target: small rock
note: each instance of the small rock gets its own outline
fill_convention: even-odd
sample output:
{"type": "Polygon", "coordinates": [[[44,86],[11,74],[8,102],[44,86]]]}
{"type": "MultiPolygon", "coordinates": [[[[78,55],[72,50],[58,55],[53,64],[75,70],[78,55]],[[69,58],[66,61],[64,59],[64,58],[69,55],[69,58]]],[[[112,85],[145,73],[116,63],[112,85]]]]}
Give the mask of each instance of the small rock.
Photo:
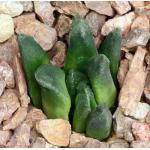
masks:
{"type": "Polygon", "coordinates": [[[131,61],[133,58],[133,54],[132,54],[128,52],[126,53],[125,54],[125,58],[129,61],[131,61]]]}
{"type": "Polygon", "coordinates": [[[128,48],[132,48],[138,46],[146,46],[147,43],[150,37],[150,32],[148,31],[146,31],[142,29],[133,29],[135,30],[131,30],[125,40],[125,42],[124,46],[126,46],[128,48]]]}
{"type": "Polygon", "coordinates": [[[69,147],[72,148],[81,148],[85,147],[85,146],[88,142],[88,138],[84,136],[84,134],[77,133],[73,132],[70,137],[70,142],[69,147]]]}
{"type": "Polygon", "coordinates": [[[150,126],[150,111],[146,117],[146,124],[147,122],[150,126]]]}
{"type": "Polygon", "coordinates": [[[15,55],[19,50],[17,39],[17,37],[16,36],[12,36],[10,39],[3,43],[0,43],[0,60],[2,60],[6,61],[10,64],[14,63],[13,62],[13,59],[15,55]]]}
{"type": "Polygon", "coordinates": [[[8,120],[17,109],[20,105],[19,102],[17,95],[15,91],[16,90],[8,89],[4,91],[4,93],[0,98],[0,123],[4,120],[8,120]]]}
{"type": "Polygon", "coordinates": [[[150,141],[150,127],[147,123],[135,122],[132,124],[132,131],[134,136],[136,140],[145,141],[150,141]]]}
{"type": "Polygon", "coordinates": [[[35,143],[37,138],[39,137],[43,137],[42,136],[41,134],[37,132],[35,128],[32,128],[30,132],[30,139],[29,140],[32,147],[33,143],[35,143]]]}
{"type": "Polygon", "coordinates": [[[122,87],[124,80],[129,69],[129,61],[127,59],[123,59],[120,61],[120,65],[118,71],[117,77],[120,87],[122,87]]]}
{"type": "Polygon", "coordinates": [[[9,131],[4,131],[0,130],[0,146],[6,146],[6,144],[10,138],[12,134],[12,132],[8,130],[9,131]]]}
{"type": "Polygon", "coordinates": [[[12,117],[6,121],[3,122],[3,130],[9,130],[17,128],[25,119],[27,114],[27,108],[19,107],[21,108],[17,108],[19,109],[14,113],[12,117]]]}
{"type": "Polygon", "coordinates": [[[108,142],[110,146],[110,148],[129,148],[129,144],[127,143],[128,142],[122,139],[111,138],[108,142]]]}
{"type": "Polygon", "coordinates": [[[6,86],[6,82],[4,80],[0,80],[0,97],[2,95],[6,86]]]}
{"type": "Polygon", "coordinates": [[[17,88],[20,101],[22,107],[27,107],[30,101],[30,99],[27,93],[27,87],[24,74],[20,59],[18,55],[17,55],[14,57],[13,68],[15,76],[16,86],[17,88]]]}
{"type": "Polygon", "coordinates": [[[51,144],[47,143],[45,139],[41,137],[37,137],[36,141],[33,143],[32,148],[57,148],[57,147],[51,144]]]}
{"type": "MultiPolygon", "coordinates": [[[[63,13],[74,16],[77,14],[82,15],[80,16],[85,16],[87,14],[88,10],[85,6],[86,5],[81,4],[83,3],[79,1],[54,1],[56,2],[52,2],[52,3],[54,6],[59,8],[65,12],[63,13]]],[[[61,10],[60,13],[62,13],[61,10]]]]}
{"type": "Polygon", "coordinates": [[[135,111],[130,113],[129,116],[133,117],[133,118],[141,120],[139,119],[145,119],[146,116],[150,110],[150,106],[146,103],[143,103],[139,102],[137,106],[135,111]]]}
{"type": "Polygon", "coordinates": [[[0,43],[1,43],[9,39],[14,33],[14,27],[13,18],[12,20],[11,16],[4,14],[0,14],[0,23],[1,21],[0,30],[0,43]]]}
{"type": "Polygon", "coordinates": [[[150,66],[150,52],[148,52],[145,58],[145,60],[148,66],[149,64],[150,66]]]}
{"type": "Polygon", "coordinates": [[[61,119],[49,119],[47,120],[43,120],[37,123],[36,126],[37,131],[42,134],[47,141],[52,144],[58,146],[67,146],[69,145],[69,141],[71,133],[71,126],[68,121],[61,119]]]}
{"type": "Polygon", "coordinates": [[[150,71],[149,71],[145,82],[144,93],[146,100],[150,105],[150,71]]]}
{"type": "Polygon", "coordinates": [[[129,70],[123,83],[123,85],[120,92],[119,97],[119,107],[121,108],[125,115],[127,115],[134,111],[136,111],[135,110],[137,106],[139,101],[140,101],[144,88],[144,86],[147,74],[144,70],[144,66],[143,65],[145,56],[147,52],[146,49],[142,48],[143,47],[138,47],[134,56],[131,63],[129,70]],[[138,83],[138,88],[137,85],[137,81],[138,83]]]}
{"type": "Polygon", "coordinates": [[[58,66],[59,67],[63,67],[64,65],[64,61],[66,57],[66,47],[65,43],[61,42],[62,41],[57,41],[55,45],[54,46],[53,50],[55,51],[55,55],[53,56],[52,61],[53,64],[58,66]]]}
{"type": "Polygon", "coordinates": [[[24,123],[22,124],[17,128],[15,130],[13,135],[8,143],[7,143],[6,147],[10,148],[14,147],[12,148],[26,148],[30,146],[29,140],[30,136],[30,126],[24,123]]]}
{"type": "Polygon", "coordinates": [[[146,15],[142,15],[137,17],[136,18],[133,22],[131,26],[131,30],[136,29],[142,29],[146,31],[149,31],[150,29],[150,25],[148,17],[146,15]]]}
{"type": "Polygon", "coordinates": [[[110,2],[106,1],[92,1],[94,2],[90,1],[85,1],[85,3],[86,7],[97,12],[97,13],[102,14],[108,16],[113,16],[114,12],[112,8],[111,9],[111,5],[110,2]]]}
{"type": "Polygon", "coordinates": [[[108,22],[107,20],[103,26],[101,31],[102,35],[106,35],[110,32],[116,28],[120,28],[122,32],[124,35],[127,34],[133,21],[135,17],[135,16],[134,12],[129,12],[131,13],[125,14],[126,15],[116,17],[112,19],[109,19],[108,22]]]}
{"type": "Polygon", "coordinates": [[[115,132],[115,134],[117,138],[121,138],[125,139],[125,140],[130,142],[134,140],[134,138],[132,134],[131,128],[132,124],[135,120],[131,118],[124,116],[121,110],[119,109],[121,108],[117,108],[117,109],[113,116],[114,121],[113,122],[113,128],[115,132]]]}
{"type": "Polygon", "coordinates": [[[89,13],[88,14],[86,17],[86,19],[88,23],[92,30],[94,36],[97,36],[98,32],[100,31],[102,27],[105,22],[106,18],[106,16],[102,15],[99,14],[93,11],[92,11],[89,13]]]}
{"type": "Polygon", "coordinates": [[[129,3],[127,2],[129,1],[115,1],[111,2],[112,7],[116,10],[119,15],[123,15],[124,14],[131,10],[131,7],[129,3]]]}
{"type": "Polygon", "coordinates": [[[146,5],[146,6],[136,8],[135,11],[136,14],[139,15],[145,15],[149,18],[147,19],[150,19],[150,5],[146,5]]]}
{"type": "Polygon", "coordinates": [[[31,22],[36,21],[35,13],[28,13],[23,15],[13,18],[15,19],[13,19],[14,21],[15,29],[18,28],[18,29],[23,27],[25,23],[26,24],[27,24],[31,22]]]}
{"type": "Polygon", "coordinates": [[[34,1],[34,9],[36,14],[37,14],[39,18],[43,23],[48,25],[51,26],[53,25],[55,19],[53,15],[54,9],[54,7],[52,7],[49,1],[34,1]]]}
{"type": "Polygon", "coordinates": [[[70,18],[64,15],[60,15],[58,19],[58,21],[55,27],[57,31],[59,37],[62,37],[63,35],[68,33],[70,29],[71,25],[72,22],[70,18]]]}
{"type": "Polygon", "coordinates": [[[11,16],[12,17],[19,16],[23,11],[23,7],[21,3],[19,2],[12,1],[14,2],[10,1],[4,1],[6,2],[1,2],[0,5],[0,14],[6,14],[11,16]]]}
{"type": "Polygon", "coordinates": [[[15,84],[14,78],[14,74],[12,69],[8,64],[7,62],[3,61],[1,61],[0,64],[0,80],[1,80],[5,81],[7,89],[8,88],[14,88],[15,84]]]}
{"type": "Polygon", "coordinates": [[[90,138],[88,138],[88,142],[85,146],[84,148],[109,148],[109,144],[105,142],[101,142],[98,140],[90,138]]]}
{"type": "Polygon", "coordinates": [[[55,29],[50,27],[49,26],[38,21],[30,21],[32,22],[27,22],[16,28],[16,30],[15,30],[17,34],[20,34],[21,33],[29,35],[34,37],[35,39],[40,45],[43,49],[43,50],[47,51],[51,49],[55,43],[57,39],[57,34],[55,29]]]}
{"type": "Polygon", "coordinates": [[[144,7],[144,1],[129,1],[129,3],[134,7],[132,8],[144,7]]]}
{"type": "Polygon", "coordinates": [[[32,107],[31,107],[27,115],[25,122],[26,123],[29,125],[30,125],[31,128],[35,127],[36,122],[46,119],[46,117],[44,113],[39,109],[32,107]]]}
{"type": "Polygon", "coordinates": [[[130,145],[131,148],[150,148],[150,142],[148,141],[132,141],[132,143],[130,145]]]}
{"type": "Polygon", "coordinates": [[[32,1],[20,1],[20,2],[23,6],[23,11],[26,12],[32,12],[33,10],[33,5],[32,1]]]}

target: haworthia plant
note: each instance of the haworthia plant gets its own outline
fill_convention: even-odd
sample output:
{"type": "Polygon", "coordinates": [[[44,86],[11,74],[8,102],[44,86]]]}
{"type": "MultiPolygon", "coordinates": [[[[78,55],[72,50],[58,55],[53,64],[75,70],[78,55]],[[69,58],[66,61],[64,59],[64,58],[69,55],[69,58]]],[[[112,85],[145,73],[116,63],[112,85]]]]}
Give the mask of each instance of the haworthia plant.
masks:
{"type": "Polygon", "coordinates": [[[65,82],[65,75],[64,71],[57,67],[51,64],[45,64],[47,65],[42,65],[42,66],[38,68],[35,74],[35,77],[37,81],[41,88],[42,101],[43,109],[48,118],[52,118],[53,119],[58,118],[62,118],[68,120],[68,116],[69,114],[71,102],[70,97],[68,93],[67,88],[65,82]]]}
{"type": "Polygon", "coordinates": [[[102,42],[99,52],[100,50],[100,53],[105,55],[110,61],[110,69],[113,79],[117,86],[117,75],[119,62],[120,58],[121,44],[121,30],[117,28],[118,29],[115,29],[107,35],[103,42],[102,42]]]}
{"type": "Polygon", "coordinates": [[[96,46],[95,45],[91,30],[88,24],[81,16],[78,15],[74,17],[69,36],[70,41],[69,42],[69,46],[64,68],[67,73],[70,69],[75,69],[80,71],[83,72],[85,71],[87,67],[87,63],[90,57],[97,54],[96,46]]]}
{"type": "Polygon", "coordinates": [[[75,109],[73,121],[73,129],[77,132],[85,132],[86,128],[87,118],[92,109],[95,109],[97,105],[92,91],[89,86],[84,82],[82,82],[78,84],[77,91],[77,95],[75,101],[75,109]]]}
{"type": "Polygon", "coordinates": [[[100,55],[94,56],[89,60],[88,71],[88,76],[94,93],[97,104],[105,103],[109,106],[107,107],[112,107],[114,104],[116,99],[117,93],[117,91],[112,78],[110,71],[109,62],[108,58],[104,55],[102,54],[98,54],[100,55]]]}
{"type": "Polygon", "coordinates": [[[33,37],[27,35],[21,34],[18,36],[18,40],[21,56],[25,73],[27,80],[29,94],[33,103],[33,105],[39,108],[41,108],[41,99],[40,88],[36,80],[34,75],[37,68],[43,64],[48,64],[50,62],[48,56],[43,50],[39,44],[35,41],[33,37]]]}
{"type": "Polygon", "coordinates": [[[112,125],[112,115],[108,107],[105,103],[102,104],[96,107],[96,109],[92,111],[89,115],[87,120],[86,131],[87,136],[100,140],[106,139],[110,134],[112,125]]]}

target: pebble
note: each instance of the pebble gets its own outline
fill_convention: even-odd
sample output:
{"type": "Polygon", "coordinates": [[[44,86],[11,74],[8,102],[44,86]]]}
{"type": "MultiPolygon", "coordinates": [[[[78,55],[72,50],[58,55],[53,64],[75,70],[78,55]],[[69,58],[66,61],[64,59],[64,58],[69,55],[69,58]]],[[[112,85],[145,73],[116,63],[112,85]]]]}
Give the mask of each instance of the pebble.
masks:
{"type": "Polygon", "coordinates": [[[35,127],[36,122],[46,119],[46,117],[44,113],[42,112],[43,111],[34,107],[29,107],[29,113],[28,111],[27,116],[25,122],[26,123],[32,128],[35,127]]]}
{"type": "Polygon", "coordinates": [[[89,10],[85,7],[86,6],[81,3],[83,2],[77,1],[56,1],[54,2],[53,0],[52,4],[57,8],[57,6],[60,10],[59,9],[60,13],[65,13],[65,14],[74,16],[78,14],[82,16],[85,16],[88,12],[89,10]]]}
{"type": "Polygon", "coordinates": [[[116,10],[119,15],[122,15],[126,13],[131,10],[131,7],[128,1],[115,1],[111,2],[112,7],[116,10]]]}
{"type": "Polygon", "coordinates": [[[33,143],[32,148],[57,148],[57,147],[51,144],[48,143],[48,141],[47,143],[45,139],[41,137],[37,137],[35,142],[33,143]]]}
{"type": "Polygon", "coordinates": [[[121,138],[125,139],[125,140],[130,142],[134,140],[134,138],[132,134],[131,128],[132,124],[135,120],[131,118],[124,116],[124,115],[120,109],[121,108],[117,108],[117,109],[114,114],[113,117],[113,127],[115,134],[117,138],[121,138]]]}
{"type": "Polygon", "coordinates": [[[80,134],[80,133],[73,132],[70,137],[70,142],[69,147],[72,148],[108,148],[109,146],[110,145],[106,142],[101,142],[98,140],[91,138],[86,137],[84,134],[80,134]]]}
{"type": "Polygon", "coordinates": [[[26,148],[30,146],[29,137],[30,139],[30,126],[24,123],[22,124],[17,128],[14,130],[14,133],[10,140],[7,144],[6,147],[10,148],[14,147],[12,148],[26,148]]]}
{"type": "Polygon", "coordinates": [[[1,2],[0,5],[0,14],[6,14],[12,16],[10,17],[20,16],[18,15],[22,14],[23,10],[23,7],[21,3],[16,1],[17,2],[11,1],[4,1],[6,2],[1,2]]]}
{"type": "Polygon", "coordinates": [[[10,64],[14,63],[13,62],[13,59],[15,55],[17,52],[18,50],[19,52],[18,41],[17,43],[17,38],[15,35],[13,36],[5,42],[4,43],[0,43],[0,60],[2,60],[8,62],[10,64]]]}
{"type": "Polygon", "coordinates": [[[85,1],[85,3],[86,7],[97,12],[97,13],[102,14],[108,16],[113,16],[114,12],[111,6],[110,2],[106,1],[92,1],[94,2],[90,1],[85,1]]]}
{"type": "Polygon", "coordinates": [[[150,126],[150,112],[149,112],[146,117],[146,124],[147,122],[150,126]]]}
{"type": "Polygon", "coordinates": [[[150,71],[149,71],[145,82],[144,93],[145,99],[146,97],[146,101],[149,105],[150,103],[150,71]]]}
{"type": "Polygon", "coordinates": [[[49,1],[34,1],[34,8],[35,12],[39,18],[43,23],[48,25],[51,26],[53,25],[55,19],[53,15],[53,13],[55,9],[56,8],[52,7],[49,1]]]}
{"type": "Polygon", "coordinates": [[[19,109],[14,113],[12,117],[6,121],[3,122],[3,130],[12,130],[16,128],[25,120],[27,113],[27,108],[19,107],[21,108],[17,108],[19,109]]]}
{"type": "Polygon", "coordinates": [[[145,56],[147,52],[147,50],[139,46],[137,49],[135,54],[130,65],[130,67],[128,72],[123,83],[123,85],[120,91],[119,96],[119,106],[125,115],[127,115],[134,111],[135,111],[139,101],[140,101],[144,88],[146,77],[147,73],[144,71],[144,67],[143,65],[145,56]],[[137,81],[138,83],[138,88],[137,85],[137,81]]]}
{"type": "Polygon", "coordinates": [[[136,8],[135,11],[136,14],[139,15],[146,15],[150,20],[150,5],[146,5],[146,6],[136,8]]]}
{"type": "Polygon", "coordinates": [[[84,148],[109,148],[109,144],[106,142],[101,142],[98,140],[92,138],[88,138],[88,142],[85,146],[84,148]]]}
{"type": "Polygon", "coordinates": [[[66,44],[61,41],[57,41],[53,48],[53,49],[55,53],[52,59],[52,63],[57,66],[59,67],[63,67],[64,66],[64,62],[66,57],[66,53],[67,47],[66,49],[66,44]]]}
{"type": "Polygon", "coordinates": [[[145,103],[139,102],[137,106],[135,111],[130,113],[129,116],[130,116],[136,119],[140,120],[145,119],[147,115],[150,110],[150,108],[149,104],[145,103]]]}
{"type": "Polygon", "coordinates": [[[17,109],[19,108],[20,104],[15,90],[9,89],[8,89],[4,91],[4,93],[0,98],[0,123],[4,120],[8,120],[17,109]]]}
{"type": "Polygon", "coordinates": [[[148,141],[140,141],[136,140],[138,141],[132,141],[132,143],[130,145],[131,148],[150,148],[150,142],[148,141]]]}
{"type": "Polygon", "coordinates": [[[110,146],[110,148],[129,148],[129,143],[128,145],[127,141],[123,140],[124,139],[111,138],[108,142],[110,146]]]}
{"type": "Polygon", "coordinates": [[[59,16],[57,23],[55,27],[59,37],[63,37],[63,35],[67,34],[70,30],[71,25],[72,21],[70,18],[62,14],[62,15],[59,16]]]}
{"type": "Polygon", "coordinates": [[[132,124],[132,131],[134,136],[136,140],[143,141],[150,141],[150,127],[147,123],[135,122],[132,124]]]}
{"type": "Polygon", "coordinates": [[[127,59],[123,59],[120,61],[120,65],[118,71],[117,77],[120,87],[122,87],[124,80],[129,69],[129,61],[127,59]]]}
{"type": "Polygon", "coordinates": [[[115,17],[112,19],[108,19],[110,20],[106,21],[102,28],[101,33],[102,35],[106,35],[110,32],[116,28],[120,28],[122,32],[122,34],[125,34],[123,35],[127,34],[133,21],[135,17],[135,16],[134,12],[129,12],[131,13],[128,13],[122,16],[115,17]]]}
{"type": "Polygon", "coordinates": [[[59,119],[49,119],[47,120],[43,120],[39,122],[37,122],[36,126],[36,130],[43,135],[44,138],[50,143],[57,146],[67,146],[69,145],[69,141],[71,133],[71,126],[67,120],[59,119]]]}
{"type": "Polygon", "coordinates": [[[91,28],[94,36],[97,36],[98,35],[98,31],[99,33],[102,27],[105,22],[106,18],[106,16],[102,15],[99,14],[93,11],[92,11],[89,13],[88,14],[86,17],[86,20],[91,28]]]}
{"type": "Polygon", "coordinates": [[[1,21],[0,30],[0,43],[1,43],[9,39],[14,33],[14,26],[13,19],[11,18],[12,17],[6,14],[0,14],[0,23],[1,21]]]}
{"type": "Polygon", "coordinates": [[[150,40],[150,32],[148,31],[146,31],[142,29],[133,29],[135,30],[131,30],[125,40],[124,46],[128,48],[132,48],[138,46],[146,46],[146,43],[147,45],[149,38],[150,40]]]}
{"type": "Polygon", "coordinates": [[[0,130],[0,146],[6,146],[6,144],[9,140],[11,138],[12,132],[9,130],[6,131],[0,130]]]}
{"type": "Polygon", "coordinates": [[[4,80],[0,80],[0,97],[2,95],[6,86],[6,82],[4,80]]]}
{"type": "Polygon", "coordinates": [[[139,15],[141,16],[137,16],[133,22],[131,26],[131,30],[138,28],[136,29],[142,29],[146,31],[149,31],[150,29],[150,25],[148,17],[145,15],[139,15]]]}
{"type": "Polygon", "coordinates": [[[129,3],[134,7],[132,8],[144,7],[144,1],[129,1],[129,3]]]}
{"type": "Polygon", "coordinates": [[[0,64],[0,80],[1,80],[5,81],[7,89],[8,88],[14,88],[15,84],[14,75],[13,70],[9,65],[7,62],[3,61],[1,61],[0,64]]]}
{"type": "Polygon", "coordinates": [[[20,3],[21,3],[23,7],[23,11],[26,12],[32,12],[33,10],[33,5],[32,1],[20,1],[20,3]]]}
{"type": "Polygon", "coordinates": [[[34,37],[35,39],[40,45],[43,49],[43,50],[48,51],[52,48],[55,43],[57,39],[57,34],[55,29],[50,27],[47,25],[40,22],[36,20],[37,21],[32,21],[26,22],[23,24],[17,27],[15,31],[18,35],[19,34],[21,33],[29,35],[34,37]]]}
{"type": "Polygon", "coordinates": [[[28,107],[28,105],[30,102],[30,97],[28,95],[27,86],[23,70],[21,63],[21,61],[18,55],[17,54],[14,58],[13,67],[15,79],[16,85],[17,91],[18,89],[18,94],[20,102],[22,107],[28,107]]]}
{"type": "Polygon", "coordinates": [[[86,138],[84,134],[80,134],[80,133],[73,132],[70,137],[70,141],[69,146],[71,148],[81,148],[86,147],[84,146],[88,143],[88,139],[87,136],[86,138]]]}

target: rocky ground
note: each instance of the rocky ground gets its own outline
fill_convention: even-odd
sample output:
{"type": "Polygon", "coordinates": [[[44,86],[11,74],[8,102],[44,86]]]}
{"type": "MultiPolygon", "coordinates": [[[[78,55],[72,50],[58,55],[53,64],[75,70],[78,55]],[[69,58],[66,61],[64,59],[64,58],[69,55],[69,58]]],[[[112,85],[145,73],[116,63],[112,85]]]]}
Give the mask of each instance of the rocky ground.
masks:
{"type": "Polygon", "coordinates": [[[62,2],[59,1],[55,2],[0,2],[0,9],[0,79],[0,147],[88,147],[112,147],[110,148],[122,147],[126,148],[130,147],[139,148],[150,147],[150,70],[150,15],[150,2],[97,2],[62,2]],[[89,138],[82,134],[79,134],[72,131],[69,122],[61,119],[47,120],[42,111],[30,105],[30,99],[27,92],[27,87],[20,59],[19,50],[17,40],[17,34],[24,33],[33,36],[41,46],[49,55],[53,63],[62,68],[64,61],[68,44],[68,33],[72,22],[72,18],[77,12],[86,19],[92,29],[97,48],[99,47],[101,42],[106,35],[115,28],[117,27],[121,28],[123,38],[122,43],[120,66],[118,73],[118,80],[121,89],[118,98],[118,107],[113,116],[113,130],[110,138],[104,141],[99,141],[95,139],[89,138]]]}

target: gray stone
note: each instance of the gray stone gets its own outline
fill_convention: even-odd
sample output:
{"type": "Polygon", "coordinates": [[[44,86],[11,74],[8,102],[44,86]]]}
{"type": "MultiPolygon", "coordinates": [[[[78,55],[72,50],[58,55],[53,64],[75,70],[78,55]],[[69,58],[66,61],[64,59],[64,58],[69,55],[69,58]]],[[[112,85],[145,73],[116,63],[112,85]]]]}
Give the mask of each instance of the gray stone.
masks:
{"type": "Polygon", "coordinates": [[[126,46],[128,48],[132,48],[138,46],[146,46],[147,43],[150,37],[150,32],[148,31],[146,31],[142,29],[133,29],[135,30],[131,30],[127,37],[126,37],[124,46],[126,46]]]}
{"type": "Polygon", "coordinates": [[[135,111],[130,113],[129,116],[133,117],[133,118],[141,120],[139,119],[145,119],[146,116],[150,110],[150,106],[146,103],[139,102],[137,106],[135,111]]]}
{"type": "Polygon", "coordinates": [[[14,17],[20,15],[23,11],[23,7],[21,3],[16,1],[17,2],[13,1],[4,1],[6,2],[1,2],[0,5],[0,14],[7,14],[11,16],[12,17],[14,17]]]}
{"type": "Polygon", "coordinates": [[[55,7],[56,8],[58,7],[59,9],[57,10],[61,13],[63,13],[74,16],[78,14],[82,16],[85,16],[87,14],[88,10],[85,6],[86,5],[81,4],[83,3],[79,1],[53,1],[52,3],[55,7]]]}
{"type": "Polygon", "coordinates": [[[20,2],[23,6],[23,11],[26,12],[32,12],[33,10],[33,5],[32,1],[20,1],[20,2]]]}
{"type": "Polygon", "coordinates": [[[72,21],[70,18],[62,14],[62,15],[59,16],[57,23],[55,27],[57,31],[59,37],[61,37],[65,34],[67,34],[70,30],[71,25],[72,21]]]}
{"type": "Polygon", "coordinates": [[[97,13],[102,14],[108,16],[113,16],[114,12],[112,8],[111,9],[111,5],[110,2],[106,1],[85,1],[85,3],[86,7],[97,12],[97,13]]]}
{"type": "Polygon", "coordinates": [[[119,15],[122,15],[126,13],[131,10],[131,7],[128,1],[112,1],[111,3],[112,7],[116,10],[119,15]]]}
{"type": "Polygon", "coordinates": [[[130,145],[131,148],[150,148],[150,142],[148,141],[132,141],[132,143],[130,145]]]}
{"type": "Polygon", "coordinates": [[[100,31],[102,27],[105,22],[106,18],[106,16],[102,15],[99,14],[93,11],[92,11],[89,13],[88,14],[86,17],[86,19],[88,23],[92,30],[94,36],[97,36],[98,32],[100,32],[100,31]]]}
{"type": "Polygon", "coordinates": [[[0,23],[1,21],[0,30],[0,43],[1,43],[9,39],[14,33],[14,26],[13,19],[11,18],[12,17],[6,14],[0,14],[0,23]]]}
{"type": "Polygon", "coordinates": [[[55,19],[53,15],[54,9],[54,7],[52,7],[49,1],[34,1],[34,9],[36,14],[37,14],[39,18],[43,23],[48,25],[51,26],[53,25],[55,19]]]}

